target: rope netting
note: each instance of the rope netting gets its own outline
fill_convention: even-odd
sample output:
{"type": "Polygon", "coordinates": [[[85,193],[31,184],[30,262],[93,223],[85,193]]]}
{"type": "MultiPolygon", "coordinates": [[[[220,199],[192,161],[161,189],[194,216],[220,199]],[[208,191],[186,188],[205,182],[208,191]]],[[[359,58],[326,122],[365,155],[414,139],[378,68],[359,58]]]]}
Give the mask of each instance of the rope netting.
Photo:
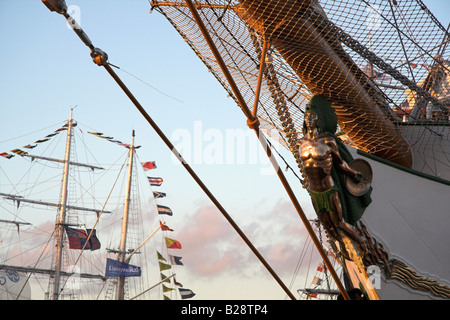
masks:
{"type": "MultiPolygon", "coordinates": [[[[428,153],[448,171],[449,161],[448,148],[449,132],[448,128],[450,97],[450,64],[445,60],[447,43],[449,39],[447,31],[420,0],[344,0],[280,0],[276,1],[242,0],[202,0],[194,2],[202,20],[249,107],[254,105],[263,45],[267,44],[269,48],[265,57],[265,66],[258,105],[258,114],[262,128],[267,129],[271,136],[281,139],[283,145],[291,151],[298,162],[297,140],[302,136],[303,112],[311,97],[318,94],[326,96],[336,111],[342,137],[361,150],[408,167],[414,162],[414,169],[439,176],[441,170],[415,154],[417,150],[428,153]],[[419,140],[425,139],[423,145],[419,140]]],[[[233,98],[238,102],[184,0],[160,1],[152,0],[152,6],[164,15],[233,98]]]]}

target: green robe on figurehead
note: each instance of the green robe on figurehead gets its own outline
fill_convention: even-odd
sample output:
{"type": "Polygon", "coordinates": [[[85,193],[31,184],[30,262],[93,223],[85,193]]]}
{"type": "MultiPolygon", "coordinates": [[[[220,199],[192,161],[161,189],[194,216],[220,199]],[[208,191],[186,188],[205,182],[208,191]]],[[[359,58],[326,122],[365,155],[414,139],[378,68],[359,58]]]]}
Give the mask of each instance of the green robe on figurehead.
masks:
{"type": "MultiPolygon", "coordinates": [[[[360,196],[352,195],[347,189],[345,181],[345,172],[342,170],[338,170],[339,166],[333,163],[330,174],[333,180],[334,184],[333,190],[336,190],[338,194],[342,210],[342,214],[344,221],[354,226],[360,219],[364,212],[366,207],[371,203],[371,194],[372,188],[370,187],[366,193],[360,196]]],[[[342,160],[349,164],[355,160],[343,142],[336,136],[337,126],[337,117],[334,109],[329,101],[322,95],[316,95],[311,99],[308,107],[305,113],[312,112],[316,114],[318,118],[316,124],[318,133],[325,135],[334,140],[337,146],[337,150],[342,160]]],[[[304,135],[306,132],[306,125],[304,122],[304,135]]],[[[326,203],[321,205],[327,205],[326,203]]]]}

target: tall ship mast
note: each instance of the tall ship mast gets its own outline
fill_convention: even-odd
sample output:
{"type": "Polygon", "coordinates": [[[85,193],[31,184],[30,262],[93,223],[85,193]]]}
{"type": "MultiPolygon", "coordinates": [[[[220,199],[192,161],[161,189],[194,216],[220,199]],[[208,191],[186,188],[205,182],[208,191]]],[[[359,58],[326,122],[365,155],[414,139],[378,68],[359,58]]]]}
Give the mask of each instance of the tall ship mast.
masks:
{"type": "MultiPolygon", "coordinates": [[[[128,220],[130,204],[131,198],[130,200],[131,191],[132,175],[134,152],[134,130],[133,132],[132,142],[129,148],[129,152],[128,169],[126,189],[125,201],[123,217],[122,231],[120,244],[118,256],[117,260],[123,263],[126,261],[126,246],[128,226],[128,220]]],[[[124,291],[125,281],[125,277],[119,277],[117,285],[116,300],[123,300],[125,292],[124,291]]]]}
{"type": "Polygon", "coordinates": [[[72,136],[73,121],[72,116],[72,108],[71,110],[70,117],[68,122],[67,131],[67,138],[65,155],[64,162],[64,170],[63,175],[61,200],[60,205],[60,209],[59,220],[55,226],[56,228],[57,246],[56,244],[57,251],[55,269],[55,276],[53,294],[53,299],[58,300],[60,289],[61,273],[63,253],[64,228],[66,224],[67,198],[68,189],[69,173],[70,159],[72,136]]]}
{"type": "MultiPolygon", "coordinates": [[[[112,142],[120,149],[127,151],[125,162],[105,165],[79,163],[74,135],[86,135],[84,130],[78,130],[78,123],[73,120],[71,108],[69,119],[63,126],[47,136],[21,148],[13,149],[5,161],[29,161],[31,169],[25,175],[26,183],[25,189],[21,183],[7,187],[4,182],[10,182],[13,177],[2,177],[2,189],[11,188],[18,193],[1,192],[3,213],[9,212],[15,219],[0,219],[2,234],[0,273],[2,281],[0,299],[49,299],[53,300],[76,299],[169,299],[190,298],[179,294],[174,279],[176,265],[184,265],[178,261],[171,262],[170,249],[164,238],[174,231],[165,224],[163,215],[172,215],[171,208],[157,204],[156,199],[163,197],[164,193],[153,193],[150,189],[162,184],[162,179],[155,181],[145,175],[144,171],[157,168],[154,162],[138,162],[133,132],[131,144],[123,143],[99,132],[88,132],[87,136],[96,136],[103,139],[95,139],[104,150],[104,140],[112,142]],[[63,159],[30,153],[24,150],[38,150],[44,144],[61,145],[62,132],[66,132],[63,159]],[[63,171],[59,186],[50,178],[50,187],[44,182],[34,181],[33,172],[40,166],[51,171],[55,169],[63,171]],[[46,223],[41,223],[47,219],[35,215],[39,208],[58,208],[55,222],[51,227],[46,223]],[[59,188],[60,194],[59,201],[33,199],[31,195],[36,194],[44,199],[52,195],[47,191],[59,188]],[[107,185],[106,181],[112,185],[101,189],[101,197],[94,190],[97,184],[107,185]],[[41,281],[48,281],[47,291],[41,293],[36,292],[36,287],[45,287],[41,281]],[[121,179],[125,181],[125,190],[119,190],[115,187],[121,179]],[[81,204],[89,202],[87,195],[92,196],[93,208],[81,204]],[[139,195],[141,189],[148,195],[139,195]],[[39,239],[32,244],[33,237],[39,239]]],[[[42,169],[36,177],[40,180],[50,174],[42,169]]],[[[5,162],[1,167],[8,168],[5,162]]]]}

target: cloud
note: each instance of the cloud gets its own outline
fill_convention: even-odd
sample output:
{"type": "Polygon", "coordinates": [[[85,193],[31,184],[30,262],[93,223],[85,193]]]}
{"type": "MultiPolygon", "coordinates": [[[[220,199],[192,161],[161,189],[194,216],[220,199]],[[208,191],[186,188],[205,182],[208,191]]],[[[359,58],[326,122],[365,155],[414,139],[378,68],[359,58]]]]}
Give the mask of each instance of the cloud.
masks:
{"type": "MultiPolygon", "coordinates": [[[[261,272],[264,267],[218,210],[210,205],[201,205],[197,210],[185,217],[182,230],[178,232],[176,238],[183,243],[183,260],[187,269],[196,276],[209,277],[231,274],[243,276],[261,272]]],[[[285,200],[280,200],[269,208],[266,203],[254,210],[254,216],[251,221],[245,222],[239,220],[239,215],[236,215],[235,221],[270,265],[280,274],[292,274],[298,262],[307,237],[306,231],[297,213],[290,202],[285,200]]]]}
{"type": "MultiPolygon", "coordinates": [[[[45,245],[49,240],[54,228],[54,222],[48,221],[35,227],[21,226],[19,232],[14,231],[9,234],[7,241],[5,240],[1,247],[8,250],[2,253],[7,253],[5,257],[5,264],[16,265],[28,265],[33,266],[38,256],[40,256],[45,245]]],[[[46,257],[45,254],[41,256],[41,267],[43,265],[47,267],[47,261],[42,257],[46,257]]],[[[49,245],[48,248],[52,248],[52,245],[49,245]]]]}
{"type": "Polygon", "coordinates": [[[226,272],[230,265],[238,265],[242,257],[240,250],[242,250],[243,243],[236,243],[237,236],[232,228],[215,207],[209,206],[202,206],[185,218],[185,225],[183,229],[177,233],[177,238],[183,243],[183,257],[186,267],[190,269],[194,274],[201,276],[214,276],[226,272]]]}
{"type": "Polygon", "coordinates": [[[269,263],[279,275],[287,274],[291,275],[298,263],[304,251],[305,245],[309,240],[309,236],[298,214],[290,201],[280,199],[273,207],[266,210],[258,221],[253,224],[252,228],[259,231],[255,234],[255,241],[262,244],[260,251],[269,263]]]}

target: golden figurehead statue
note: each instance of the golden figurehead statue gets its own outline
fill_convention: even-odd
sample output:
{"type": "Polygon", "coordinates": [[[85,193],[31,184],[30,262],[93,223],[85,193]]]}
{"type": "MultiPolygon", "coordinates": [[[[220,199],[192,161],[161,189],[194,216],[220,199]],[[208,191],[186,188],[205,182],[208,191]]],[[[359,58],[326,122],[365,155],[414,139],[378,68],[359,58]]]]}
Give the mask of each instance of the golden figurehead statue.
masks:
{"type": "Polygon", "coordinates": [[[325,229],[328,236],[341,244],[338,250],[348,257],[346,247],[343,243],[343,238],[347,237],[355,242],[361,251],[361,256],[366,251],[365,242],[358,231],[354,226],[361,216],[364,209],[370,202],[370,192],[369,187],[361,199],[349,193],[345,185],[346,180],[353,181],[355,185],[365,180],[363,174],[348,165],[354,160],[347,149],[334,134],[337,127],[337,118],[331,105],[323,96],[315,96],[311,101],[304,114],[303,137],[299,140],[298,144],[302,167],[302,173],[305,180],[305,186],[310,194],[313,205],[318,217],[325,229]]]}

